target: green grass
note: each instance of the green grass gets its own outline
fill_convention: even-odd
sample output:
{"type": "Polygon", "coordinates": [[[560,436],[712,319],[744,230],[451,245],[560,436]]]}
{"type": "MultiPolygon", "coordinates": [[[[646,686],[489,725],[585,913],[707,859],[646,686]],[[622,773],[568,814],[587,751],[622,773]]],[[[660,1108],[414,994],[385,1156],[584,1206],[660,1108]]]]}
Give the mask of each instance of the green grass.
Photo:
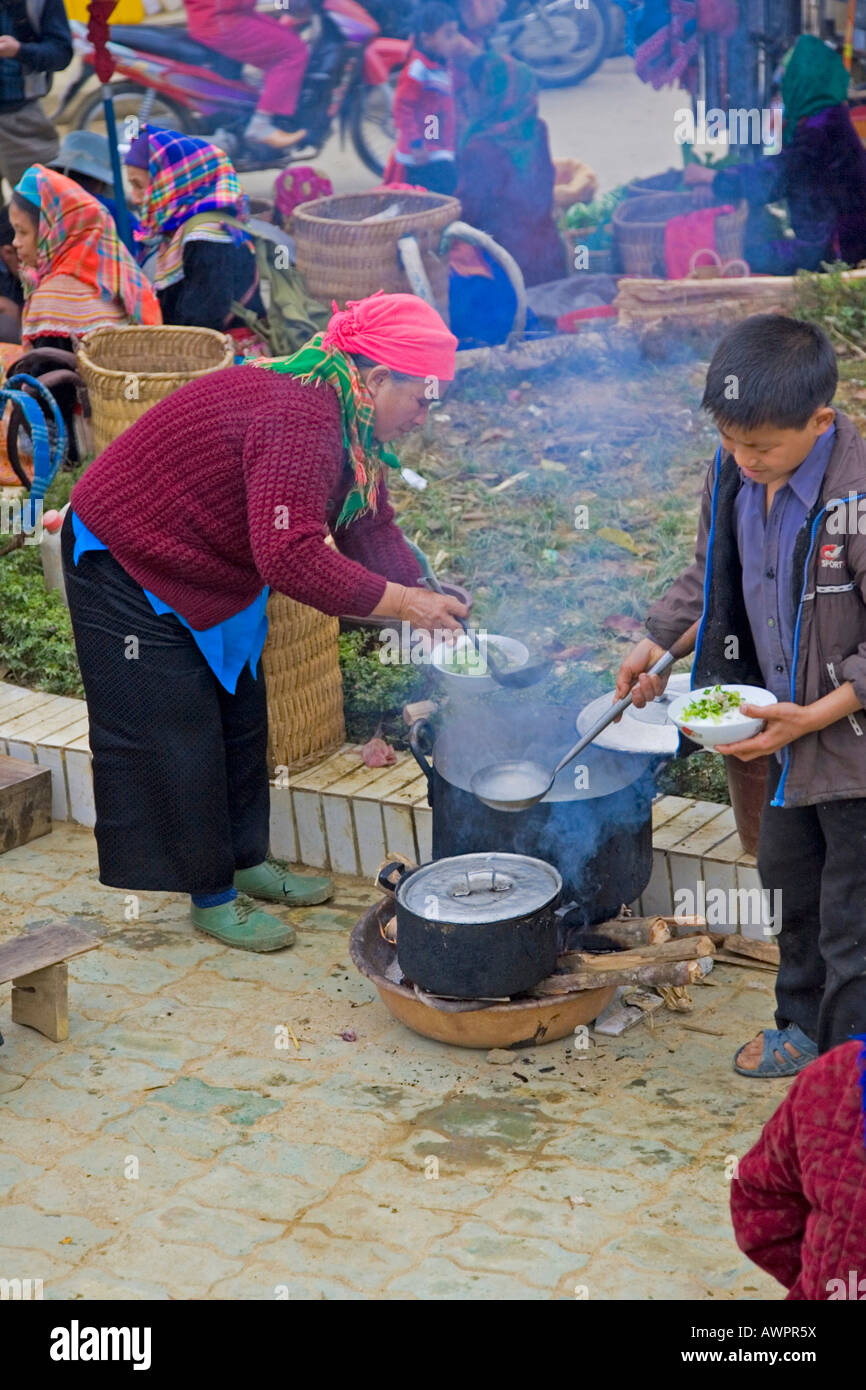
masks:
{"type": "MultiPolygon", "coordinates": [[[[4,678],[16,684],[50,693],[82,698],[83,694],[68,611],[58,591],[46,592],[39,545],[23,547],[0,558],[0,668],[5,668],[4,678]]],[[[45,510],[64,506],[82,468],[72,472],[59,474],[46,495],[45,510]]]]}

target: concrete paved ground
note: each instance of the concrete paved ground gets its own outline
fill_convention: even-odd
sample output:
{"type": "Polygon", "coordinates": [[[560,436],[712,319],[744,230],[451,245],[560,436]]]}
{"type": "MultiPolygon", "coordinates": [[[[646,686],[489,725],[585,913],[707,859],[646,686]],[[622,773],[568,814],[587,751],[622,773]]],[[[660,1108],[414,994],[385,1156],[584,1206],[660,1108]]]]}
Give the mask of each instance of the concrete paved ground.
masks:
{"type": "Polygon", "coordinates": [[[61,1046],[9,1021],[8,986],[0,991],[0,1270],[0,1278],[43,1279],[45,1298],[699,1299],[780,1298],[781,1288],[750,1266],[733,1242],[727,1213],[730,1159],[743,1154],[783,1095],[786,1083],[751,1083],[730,1071],[731,1052],[771,1017],[771,975],[721,966],[695,994],[694,1014],[656,1013],[653,1024],[574,1053],[564,1041],[515,1055],[512,1065],[492,1065],[484,1053],[446,1048],[403,1030],[348,961],[347,933],[374,892],[359,880],[343,879],[331,905],[291,912],[299,937],[291,951],[263,957],[230,951],[193,931],[184,898],[141,893],[137,904],[98,883],[93,835],[84,828],[57,822],[51,835],[0,857],[0,940],[62,916],[103,939],[102,947],[70,963],[70,1040],[61,1046]],[[300,1045],[281,1047],[289,1027],[300,1045]]]}

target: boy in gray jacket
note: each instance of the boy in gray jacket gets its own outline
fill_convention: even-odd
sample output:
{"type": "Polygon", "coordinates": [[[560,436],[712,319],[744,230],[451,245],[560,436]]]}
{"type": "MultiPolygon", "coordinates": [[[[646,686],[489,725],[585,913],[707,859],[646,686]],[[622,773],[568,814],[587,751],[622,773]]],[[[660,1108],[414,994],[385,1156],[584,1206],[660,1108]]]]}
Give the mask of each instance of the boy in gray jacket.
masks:
{"type": "Polygon", "coordinates": [[[739,1074],[763,1078],[793,1075],[822,1052],[866,1030],[866,630],[866,445],[849,419],[831,407],[837,384],[836,358],[828,338],[813,324],[774,314],[745,319],[726,333],[711,360],[702,404],[719,428],[721,443],[705,482],[694,562],[649,611],[646,637],[627,655],[618,675],[617,696],[633,688],[638,708],[661,692],[667,679],[646,674],[662,652],[700,618],[691,685],[750,683],[773,691],[779,704],[746,711],[767,721],[761,734],[719,750],[744,760],[772,755],[759,841],[758,867],[764,889],[781,891],[776,1024],[737,1052],[733,1063],[739,1074]]]}

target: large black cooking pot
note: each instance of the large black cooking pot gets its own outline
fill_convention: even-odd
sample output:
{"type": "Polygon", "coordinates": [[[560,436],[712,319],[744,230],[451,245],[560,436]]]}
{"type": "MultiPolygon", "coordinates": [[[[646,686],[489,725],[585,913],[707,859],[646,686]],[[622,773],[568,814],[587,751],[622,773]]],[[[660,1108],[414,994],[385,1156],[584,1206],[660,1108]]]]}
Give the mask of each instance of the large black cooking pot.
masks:
{"type": "Polygon", "coordinates": [[[594,924],[616,915],[622,904],[634,902],[647,887],[652,870],[652,816],[655,758],[588,747],[573,766],[563,769],[544,800],[521,813],[496,812],[477,800],[468,789],[474,772],[495,761],[528,758],[552,768],[576,739],[575,712],[562,707],[516,701],[509,693],[476,699],[446,713],[438,734],[428,721],[416,721],[410,732],[410,747],[428,780],[428,799],[433,811],[433,859],[486,851],[509,852],[539,858],[555,866],[563,880],[562,900],[578,904],[568,921],[574,927],[594,924]]]}
{"type": "MultiPolygon", "coordinates": [[[[400,864],[387,866],[403,873],[395,891],[397,926],[397,958],[404,976],[430,993],[466,999],[511,997],[527,990],[554,971],[557,955],[557,926],[555,912],[561,893],[561,877],[551,865],[525,856],[499,853],[482,853],[437,860],[407,873],[400,864]]],[[[380,877],[381,886],[390,887],[390,882],[380,877]]]]}

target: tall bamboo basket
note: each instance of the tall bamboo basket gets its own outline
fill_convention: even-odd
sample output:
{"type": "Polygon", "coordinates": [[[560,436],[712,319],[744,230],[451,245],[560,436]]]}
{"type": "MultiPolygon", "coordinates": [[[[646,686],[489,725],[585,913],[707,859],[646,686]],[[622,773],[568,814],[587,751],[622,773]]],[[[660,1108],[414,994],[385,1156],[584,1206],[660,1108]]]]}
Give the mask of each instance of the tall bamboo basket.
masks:
{"type": "Polygon", "coordinates": [[[408,293],[412,291],[401,262],[398,243],[405,235],[416,238],[438,311],[448,321],[448,256],[440,258],[439,247],[444,229],[462,215],[458,200],[423,190],[386,190],[327,197],[299,205],[292,216],[297,265],[311,297],[326,303],[336,300],[343,308],[348,300],[359,300],[381,289],[388,293],[408,293]],[[371,223],[363,220],[382,213],[397,204],[401,214],[371,223]]]}
{"type": "Polygon", "coordinates": [[[99,454],[153,405],[190,381],[233,365],[234,346],[230,337],[214,330],[192,327],[132,325],[100,328],[87,334],[78,350],[79,369],[87,387],[90,403],[95,450],[99,454]]]}
{"type": "Polygon", "coordinates": [[[268,752],[270,776],[279,768],[295,770],[328,755],[346,741],[343,707],[343,692],[338,649],[339,619],[325,615],[280,593],[272,592],[268,602],[269,631],[262,658],[267,688],[269,729],[268,752]]]}

